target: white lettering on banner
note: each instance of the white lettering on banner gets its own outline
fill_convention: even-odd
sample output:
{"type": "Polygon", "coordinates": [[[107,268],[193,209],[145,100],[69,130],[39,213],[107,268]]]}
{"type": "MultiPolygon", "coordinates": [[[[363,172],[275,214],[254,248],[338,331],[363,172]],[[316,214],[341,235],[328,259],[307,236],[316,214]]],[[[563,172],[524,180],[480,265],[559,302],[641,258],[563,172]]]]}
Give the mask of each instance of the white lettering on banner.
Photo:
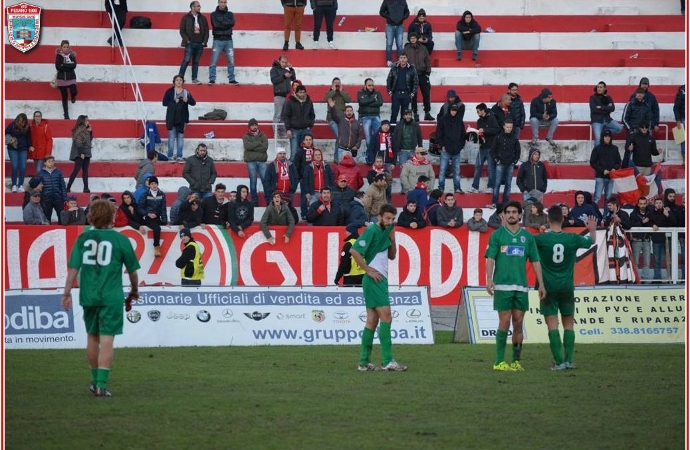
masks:
{"type": "Polygon", "coordinates": [[[418,263],[422,260],[419,248],[411,236],[401,233],[396,233],[396,242],[398,246],[398,253],[402,247],[407,254],[409,259],[409,269],[406,278],[400,281],[400,272],[399,255],[394,262],[389,262],[389,281],[391,285],[418,285],[421,277],[421,264],[418,263]]]}
{"type": "Polygon", "coordinates": [[[340,243],[341,245],[340,236],[338,233],[328,233],[327,260],[327,279],[329,282],[335,278],[340,261],[340,243]],[[335,249],[335,252],[332,251],[335,249]]]}
{"type": "Polygon", "coordinates": [[[19,245],[19,230],[8,230],[5,250],[7,255],[7,262],[8,284],[9,289],[22,289],[22,269],[19,245]]]}
{"type": "Polygon", "coordinates": [[[484,283],[479,283],[479,261],[477,257],[479,254],[480,232],[476,231],[468,231],[467,258],[467,286],[478,286],[484,283]],[[469,260],[477,261],[477,264],[472,264],[469,260]]]}
{"type": "Polygon", "coordinates": [[[453,291],[460,281],[463,271],[463,263],[464,259],[463,250],[457,239],[451,234],[444,230],[432,229],[430,235],[430,259],[431,267],[435,267],[439,268],[443,267],[442,262],[442,251],[443,247],[449,248],[451,257],[450,264],[451,271],[448,277],[445,281],[441,279],[442,275],[441,270],[430,271],[429,276],[429,284],[431,288],[431,296],[433,297],[446,295],[453,291]]]}
{"type": "Polygon", "coordinates": [[[297,285],[297,276],[292,268],[283,252],[277,251],[266,251],[266,261],[268,262],[275,263],[278,267],[284,278],[284,280],[281,285],[297,285]]]}
{"type": "MultiPolygon", "coordinates": [[[[67,273],[57,268],[64,267],[64,262],[68,260],[66,245],[66,233],[64,229],[54,229],[45,232],[36,239],[30,247],[27,257],[27,273],[29,286],[40,288],[55,288],[53,287],[64,285],[66,279],[67,273]],[[41,258],[47,254],[52,247],[52,266],[57,269],[55,278],[42,278],[40,267],[41,258]]],[[[50,261],[43,260],[44,264],[51,264],[50,261]]]]}
{"type": "MultiPolygon", "coordinates": [[[[254,252],[260,245],[264,244],[268,245],[264,236],[263,233],[254,233],[247,238],[245,243],[242,247],[240,255],[240,261],[239,265],[242,269],[242,278],[245,285],[250,286],[255,286],[259,284],[254,277],[252,263],[251,259],[254,252]]],[[[271,230],[271,233],[274,239],[276,235],[275,230],[271,230]]],[[[285,278],[285,273],[282,274],[285,278]]]]}
{"type": "MultiPolygon", "coordinates": [[[[313,236],[313,232],[306,232],[301,234],[301,262],[300,266],[301,270],[300,277],[301,275],[301,284],[309,286],[314,284],[313,281],[313,272],[312,268],[314,263],[321,265],[323,264],[323,259],[319,258],[313,258],[314,253],[313,236]],[[306,262],[312,262],[309,264],[306,262]]],[[[285,285],[289,284],[293,285],[297,284],[297,278],[292,282],[287,284],[287,278],[285,285]]]]}

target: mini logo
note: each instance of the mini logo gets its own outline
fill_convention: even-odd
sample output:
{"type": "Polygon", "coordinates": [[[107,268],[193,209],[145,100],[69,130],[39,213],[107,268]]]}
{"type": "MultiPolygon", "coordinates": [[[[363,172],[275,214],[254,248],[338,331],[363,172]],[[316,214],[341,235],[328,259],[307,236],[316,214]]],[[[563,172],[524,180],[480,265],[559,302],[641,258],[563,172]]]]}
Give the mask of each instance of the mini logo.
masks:
{"type": "Polygon", "coordinates": [[[204,323],[209,322],[211,318],[211,314],[208,311],[204,310],[199,310],[196,315],[197,319],[201,322],[204,323]]]}
{"type": "Polygon", "coordinates": [[[37,45],[40,37],[41,20],[40,17],[42,8],[23,2],[6,8],[7,14],[7,18],[8,36],[10,44],[21,52],[26,53],[37,45]]]}
{"type": "Polygon", "coordinates": [[[364,240],[360,240],[359,243],[359,245],[363,247],[366,246],[366,241],[364,240]]]}
{"type": "Polygon", "coordinates": [[[126,314],[127,320],[131,323],[136,323],[140,321],[141,319],[141,313],[135,310],[131,310],[126,314]]]}
{"type": "Polygon", "coordinates": [[[325,321],[326,317],[325,312],[324,310],[312,310],[312,319],[316,322],[320,322],[318,323],[325,321]]]}
{"type": "Polygon", "coordinates": [[[271,314],[269,313],[263,313],[256,311],[255,311],[251,313],[244,313],[244,315],[248,318],[256,321],[260,321],[266,318],[271,314]]]}
{"type": "Polygon", "coordinates": [[[222,317],[226,319],[229,319],[233,317],[233,311],[229,309],[224,309],[222,313],[222,317]]]}
{"type": "Polygon", "coordinates": [[[419,310],[415,309],[411,309],[406,312],[407,317],[413,319],[419,318],[421,317],[421,313],[419,310]]]}
{"type": "Polygon", "coordinates": [[[526,241],[526,240],[525,236],[522,236],[520,237],[521,243],[525,243],[526,241]]]}
{"type": "Polygon", "coordinates": [[[391,315],[393,319],[398,318],[399,314],[400,313],[396,310],[392,310],[394,311],[391,311],[391,315]]]}
{"type": "Polygon", "coordinates": [[[343,311],[337,311],[333,313],[335,321],[336,320],[344,320],[349,318],[349,314],[347,312],[343,311]]]}
{"type": "Polygon", "coordinates": [[[358,315],[358,317],[362,322],[366,322],[367,320],[367,312],[365,311],[358,315]]]}
{"type": "Polygon", "coordinates": [[[171,311],[166,315],[167,319],[172,320],[189,320],[190,316],[190,314],[186,313],[176,313],[171,311]]]}
{"type": "Polygon", "coordinates": [[[150,320],[154,322],[158,321],[159,320],[161,315],[160,311],[156,310],[149,310],[147,314],[150,320]]]}

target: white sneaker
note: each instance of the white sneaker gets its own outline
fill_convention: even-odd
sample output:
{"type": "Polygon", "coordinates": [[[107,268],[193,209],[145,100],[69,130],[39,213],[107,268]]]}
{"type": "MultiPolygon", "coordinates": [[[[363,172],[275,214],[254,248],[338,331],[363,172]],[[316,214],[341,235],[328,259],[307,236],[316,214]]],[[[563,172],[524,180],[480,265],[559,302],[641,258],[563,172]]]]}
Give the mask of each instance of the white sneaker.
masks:
{"type": "Polygon", "coordinates": [[[14,185],[13,185],[11,189],[12,192],[15,193],[17,192],[18,188],[18,186],[14,185]]]}
{"type": "Polygon", "coordinates": [[[333,41],[329,41],[328,44],[329,48],[332,49],[337,49],[337,47],[333,41]]]}
{"type": "Polygon", "coordinates": [[[396,360],[391,360],[387,365],[381,368],[381,370],[386,371],[405,371],[409,368],[408,367],[400,364],[395,361],[396,360]]]}
{"type": "Polygon", "coordinates": [[[472,187],[471,187],[466,191],[469,193],[477,193],[480,192],[476,189],[472,187]]]}
{"type": "Polygon", "coordinates": [[[320,44],[319,41],[314,41],[314,45],[313,47],[314,49],[318,49],[320,48],[320,44]]]}
{"type": "Polygon", "coordinates": [[[378,371],[379,369],[377,366],[370,362],[365,365],[358,365],[358,371],[364,372],[369,371],[378,371]]]}
{"type": "Polygon", "coordinates": [[[22,185],[18,186],[18,192],[20,193],[24,193],[25,191],[24,187],[25,186],[22,185]]]}

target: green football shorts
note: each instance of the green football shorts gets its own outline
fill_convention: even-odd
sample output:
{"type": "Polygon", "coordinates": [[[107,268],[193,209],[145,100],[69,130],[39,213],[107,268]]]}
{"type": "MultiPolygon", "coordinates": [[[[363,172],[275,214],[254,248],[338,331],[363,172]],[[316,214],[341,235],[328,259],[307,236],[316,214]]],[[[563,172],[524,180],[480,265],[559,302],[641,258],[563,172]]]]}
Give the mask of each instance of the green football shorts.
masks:
{"type": "Polygon", "coordinates": [[[553,315],[558,315],[559,311],[562,316],[573,316],[575,311],[574,298],[574,292],[554,292],[548,291],[545,299],[540,302],[540,310],[542,314],[546,316],[553,315]]]}
{"type": "Polygon", "coordinates": [[[522,311],[527,311],[529,307],[528,296],[528,292],[514,291],[495,291],[493,299],[493,309],[497,311],[505,311],[514,309],[522,311]]]}
{"type": "Polygon", "coordinates": [[[390,306],[388,282],[384,276],[380,281],[377,282],[367,275],[364,275],[362,283],[366,308],[374,308],[386,306],[390,306]]]}
{"type": "Polygon", "coordinates": [[[123,331],[123,305],[107,305],[105,306],[87,306],[83,307],[84,313],[84,320],[86,327],[87,334],[98,335],[120,335],[123,331]]]}

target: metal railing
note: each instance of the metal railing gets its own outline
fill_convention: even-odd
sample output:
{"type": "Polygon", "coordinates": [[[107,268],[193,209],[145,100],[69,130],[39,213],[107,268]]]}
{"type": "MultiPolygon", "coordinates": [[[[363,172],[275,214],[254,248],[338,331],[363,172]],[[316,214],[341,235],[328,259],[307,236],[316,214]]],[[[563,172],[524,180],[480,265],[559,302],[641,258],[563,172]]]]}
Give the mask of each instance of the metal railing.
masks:
{"type": "MultiPolygon", "coordinates": [[[[685,274],[687,269],[685,263],[685,228],[677,227],[660,227],[655,230],[649,227],[631,227],[626,233],[632,245],[632,240],[631,233],[648,234],[652,234],[665,233],[665,255],[666,277],[661,279],[649,278],[643,278],[637,263],[638,263],[640,255],[635,255],[631,258],[638,269],[638,277],[643,281],[665,282],[669,281],[674,284],[685,283],[686,279],[685,274]],[[679,277],[679,253],[682,258],[683,270],[683,276],[679,277]]],[[[650,255],[654,256],[652,252],[653,248],[651,241],[646,241],[650,247],[650,255]]],[[[662,264],[662,261],[656,261],[656,257],[653,265],[662,264]]]]}

